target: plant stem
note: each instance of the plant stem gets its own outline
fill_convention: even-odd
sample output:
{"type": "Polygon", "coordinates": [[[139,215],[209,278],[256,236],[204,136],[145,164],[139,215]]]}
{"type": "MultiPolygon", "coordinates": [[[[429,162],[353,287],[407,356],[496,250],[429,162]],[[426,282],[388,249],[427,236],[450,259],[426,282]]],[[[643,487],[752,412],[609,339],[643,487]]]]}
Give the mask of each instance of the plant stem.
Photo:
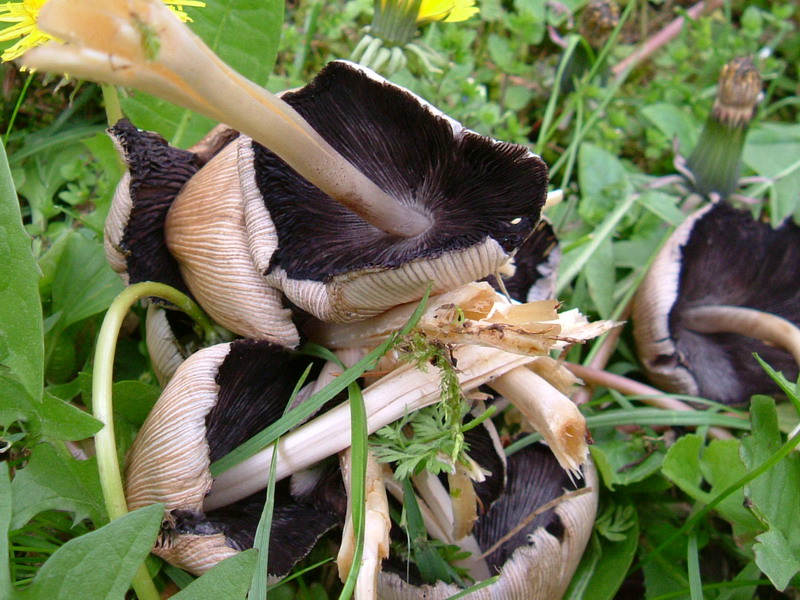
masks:
{"type": "MultiPolygon", "coordinates": [[[[100,330],[95,351],[92,387],[93,415],[105,425],[95,436],[95,445],[101,486],[109,519],[113,520],[128,513],[116,449],[116,443],[113,422],[112,387],[113,383],[113,369],[117,338],[124,318],[129,310],[137,301],[150,296],[156,296],[171,302],[185,312],[207,332],[213,332],[213,325],[196,303],[182,293],[164,284],[149,282],[133,284],[117,296],[107,312],[100,330]]],[[[159,595],[143,564],[133,579],[133,586],[140,600],[159,600],[159,595]]]]}
{"type": "MultiPolygon", "coordinates": [[[[683,411],[691,411],[696,410],[689,405],[675,398],[666,397],[662,391],[639,382],[609,372],[571,363],[563,363],[571,372],[589,384],[597,385],[616,390],[628,395],[653,396],[641,399],[643,403],[663,409],[683,411]]],[[[709,435],[716,439],[733,439],[732,434],[723,428],[717,427],[709,427],[709,435]]]]}
{"type": "Polygon", "coordinates": [[[33,78],[33,72],[29,72],[27,77],[16,103],[8,124],[3,140],[3,144],[7,146],[8,139],[22,103],[33,78]]]}
{"type": "Polygon", "coordinates": [[[124,117],[116,87],[114,85],[103,83],[101,87],[104,101],[104,105],[108,123],[111,127],[124,117]]]}

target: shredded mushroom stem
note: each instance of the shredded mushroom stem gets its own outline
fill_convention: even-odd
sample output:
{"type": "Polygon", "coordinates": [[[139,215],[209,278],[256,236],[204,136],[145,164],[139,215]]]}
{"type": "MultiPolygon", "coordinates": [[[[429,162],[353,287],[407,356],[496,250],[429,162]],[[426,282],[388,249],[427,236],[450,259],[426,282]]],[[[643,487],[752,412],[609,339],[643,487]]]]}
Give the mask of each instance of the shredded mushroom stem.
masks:
{"type": "Polygon", "coordinates": [[[586,460],[588,453],[585,419],[572,401],[545,380],[525,367],[518,367],[508,371],[490,383],[491,387],[511,401],[535,429],[544,437],[562,468],[580,477],[580,467],[586,460]]]}
{"type": "MultiPolygon", "coordinates": [[[[390,540],[389,535],[391,524],[382,467],[369,451],[366,470],[365,521],[364,528],[365,536],[363,553],[354,594],[355,600],[367,600],[377,598],[377,580],[383,560],[388,557],[390,540]]],[[[352,507],[350,495],[351,471],[351,454],[349,449],[340,453],[340,462],[348,494],[347,515],[337,562],[340,579],[345,582],[351,569],[355,548],[355,540],[352,517],[352,507]]]]}
{"type": "Polygon", "coordinates": [[[686,327],[694,331],[702,333],[734,333],[768,342],[785,350],[791,354],[796,362],[800,365],[800,329],[790,321],[774,314],[746,307],[719,305],[710,305],[691,308],[683,312],[681,318],[686,327]]]}
{"type": "MultiPolygon", "coordinates": [[[[364,390],[363,397],[368,419],[369,434],[409,413],[439,401],[440,397],[440,371],[430,367],[427,373],[421,372],[414,366],[407,363],[364,390]]],[[[276,470],[276,480],[280,480],[348,447],[350,443],[349,403],[345,402],[281,438],[277,452],[279,460],[276,470]]],[[[273,444],[262,451],[218,476],[204,502],[205,511],[230,504],[266,487],[272,456],[273,444]]],[[[491,348],[472,346],[462,346],[453,351],[459,368],[458,377],[462,389],[467,392],[514,368],[534,361],[535,357],[512,354],[491,348]]],[[[585,453],[571,458],[567,464],[580,464],[585,457],[585,453]]]]}
{"type": "Polygon", "coordinates": [[[393,199],[338,153],[289,105],[229,68],[159,0],[49,0],[40,13],[37,23],[40,29],[68,43],[50,42],[26,53],[22,59],[26,67],[56,73],[65,73],[81,78],[139,89],[208,116],[248,135],[274,152],[308,181],[368,222],[388,233],[404,237],[413,237],[426,231],[432,223],[427,217],[393,199]]]}
{"type": "MultiPolygon", "coordinates": [[[[468,284],[431,298],[416,327],[430,338],[443,343],[458,344],[473,344],[498,348],[511,353],[544,355],[552,349],[561,349],[568,344],[594,338],[619,324],[611,321],[590,322],[576,309],[557,314],[558,301],[554,300],[510,304],[486,282],[468,284]]],[[[406,323],[416,307],[416,302],[396,307],[382,314],[360,322],[345,325],[317,322],[307,328],[306,332],[315,342],[330,348],[341,348],[378,344],[406,323]]]]}

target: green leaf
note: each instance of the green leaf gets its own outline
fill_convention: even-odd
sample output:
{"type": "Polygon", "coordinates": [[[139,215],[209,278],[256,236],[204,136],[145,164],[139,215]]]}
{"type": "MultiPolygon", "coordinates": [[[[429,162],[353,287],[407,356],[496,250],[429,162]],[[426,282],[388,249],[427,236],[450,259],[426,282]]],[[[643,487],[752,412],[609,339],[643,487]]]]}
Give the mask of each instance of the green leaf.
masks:
{"type": "Polygon", "coordinates": [[[8,535],[12,514],[12,492],[9,479],[8,466],[8,462],[0,462],[0,598],[10,598],[12,587],[10,575],[8,559],[9,555],[9,542],[8,535]]]}
{"type": "Polygon", "coordinates": [[[647,448],[643,439],[639,436],[624,436],[614,429],[607,430],[596,430],[595,444],[589,447],[592,457],[606,487],[613,491],[616,485],[627,485],[641,481],[658,471],[660,467],[664,456],[663,451],[647,448]]]}
{"type": "Polygon", "coordinates": [[[29,432],[57,440],[74,441],[90,437],[102,427],[101,423],[89,414],[45,391],[40,402],[35,402],[20,384],[4,377],[0,377],[0,426],[6,426],[16,421],[26,421],[29,432]]]}
{"type": "Polygon", "coordinates": [[[0,143],[0,263],[2,270],[0,281],[0,370],[21,383],[30,397],[37,401],[41,398],[43,386],[43,360],[44,354],[42,312],[39,296],[38,281],[40,274],[31,249],[31,239],[23,228],[19,205],[4,149],[0,143]]]}
{"type": "MultiPolygon", "coordinates": [[[[265,85],[274,66],[282,26],[284,2],[277,0],[206,0],[206,7],[199,9],[184,7],[193,20],[189,26],[220,58],[235,70],[258,85],[265,85]]],[[[143,93],[136,92],[134,96],[122,99],[123,111],[140,128],[159,132],[175,145],[188,146],[196,142],[214,126],[214,122],[205,117],[143,93]]]]}
{"type": "Polygon", "coordinates": [[[672,226],[676,226],[683,222],[686,216],[676,204],[680,197],[652,190],[647,190],[638,197],[637,201],[654,214],[672,226]]]}
{"type": "Polygon", "coordinates": [[[66,243],[53,283],[52,297],[53,301],[52,312],[60,314],[57,328],[62,330],[72,324],[94,315],[108,308],[113,300],[124,288],[123,283],[106,262],[102,244],[78,233],[73,233],[66,243]]]}
{"type": "Polygon", "coordinates": [[[672,140],[677,137],[680,151],[684,155],[688,154],[695,145],[699,136],[700,124],[695,120],[688,109],[665,103],[658,103],[641,108],[641,114],[662,132],[667,139],[672,140]]]}
{"type": "MultiPolygon", "coordinates": [[[[703,448],[703,440],[697,434],[689,434],[677,441],[668,451],[662,466],[662,473],[693,499],[707,503],[719,493],[745,474],[744,466],[739,458],[739,440],[713,440],[707,448],[703,448]],[[704,480],[711,486],[709,491],[704,491],[702,484],[704,480]]],[[[743,506],[744,498],[742,491],[738,490],[726,498],[717,506],[717,510],[723,517],[734,525],[734,530],[738,536],[758,529],[758,524],[743,506]]]]}
{"type": "Polygon", "coordinates": [[[106,511],[99,480],[96,459],[80,460],[73,459],[65,448],[43,443],[34,446],[27,465],[16,473],[12,485],[15,500],[15,508],[12,523],[12,529],[18,529],[40,512],[53,509],[67,511],[73,514],[75,522],[88,517],[96,526],[107,522],[106,511]]]}
{"type": "Polygon", "coordinates": [[[247,594],[252,576],[257,564],[257,550],[251,549],[230,557],[215,566],[205,574],[192,582],[180,592],[172,597],[173,600],[243,600],[247,594]]]}
{"type": "MultiPolygon", "coordinates": [[[[743,153],[743,162],[760,176],[773,178],[796,164],[800,155],[800,125],[780,123],[764,123],[752,129],[749,133],[743,153]]],[[[775,183],[770,196],[770,214],[773,225],[777,225],[790,215],[800,218],[800,167],[775,183]]]]}
{"type": "Polygon", "coordinates": [[[597,247],[587,262],[584,271],[587,281],[589,294],[601,318],[606,319],[610,318],[615,308],[614,295],[616,280],[616,274],[614,260],[614,249],[610,237],[604,239],[597,247]]]}
{"type": "Polygon", "coordinates": [[[579,178],[582,196],[579,208],[579,213],[587,223],[595,225],[599,223],[630,194],[631,188],[626,171],[621,161],[615,156],[601,147],[589,143],[585,143],[580,146],[578,157],[579,178]]]}
{"type": "Polygon", "coordinates": [[[123,417],[135,426],[140,427],[160,396],[161,391],[158,387],[134,380],[116,382],[112,388],[114,412],[123,417]]]}
{"type": "Polygon", "coordinates": [[[128,514],[91,533],[71,540],[55,552],[44,564],[29,587],[18,594],[18,600],[73,600],[77,598],[84,600],[123,600],[133,577],[153,546],[160,527],[163,514],[163,504],[154,504],[128,514]]]}
{"type": "Polygon", "coordinates": [[[625,512],[631,516],[630,526],[619,534],[619,539],[613,541],[596,533],[592,537],[563,600],[581,600],[588,597],[594,600],[610,600],[614,598],[630,567],[639,544],[639,521],[637,512],[630,501],[626,499],[624,507],[628,506],[632,509],[625,512]]]}
{"type": "MultiPolygon", "coordinates": [[[[792,452],[770,469],[746,486],[744,492],[752,511],[767,530],[756,538],[757,542],[753,548],[757,564],[778,590],[783,590],[792,578],[800,569],[800,523],[795,510],[788,508],[800,506],[800,454],[792,452]]],[[[764,396],[754,396],[751,403],[752,434],[741,440],[741,457],[747,469],[751,470],[766,461],[782,446],[774,400],[764,396]]]]}

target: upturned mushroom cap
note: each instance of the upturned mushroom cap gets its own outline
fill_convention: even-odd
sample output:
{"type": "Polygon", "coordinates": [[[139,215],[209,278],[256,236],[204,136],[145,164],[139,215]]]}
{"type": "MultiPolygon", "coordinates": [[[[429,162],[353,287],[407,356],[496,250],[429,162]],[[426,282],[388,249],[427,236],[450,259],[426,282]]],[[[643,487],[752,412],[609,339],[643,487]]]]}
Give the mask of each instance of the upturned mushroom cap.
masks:
{"type": "MultiPolygon", "coordinates": [[[[491,274],[510,259],[535,226],[546,195],[547,173],[543,161],[521,146],[497,142],[467,130],[414,95],[351,63],[340,61],[329,64],[308,86],[281,96],[337,150],[390,195],[433,221],[430,230],[411,239],[389,235],[358,217],[305,181],[270,151],[246,137],[240,137],[238,155],[218,156],[197,175],[215,181],[222,177],[234,186],[234,172],[238,169],[240,197],[244,210],[244,231],[255,271],[272,287],[283,292],[294,305],[325,321],[346,322],[366,318],[402,303],[419,299],[431,280],[437,293],[491,274]]],[[[188,222],[202,217],[183,217],[208,211],[205,186],[189,184],[172,207],[167,224],[167,241],[186,275],[199,249],[209,252],[218,247],[188,222]]],[[[219,259],[219,273],[206,270],[210,280],[219,281],[229,262],[219,259]]],[[[204,303],[199,287],[196,296],[204,303]]]]}
{"type": "MultiPolygon", "coordinates": [[[[590,491],[567,499],[541,514],[485,557],[491,572],[501,575],[497,582],[470,595],[474,600],[557,600],[561,598],[576,569],[593,528],[598,496],[597,479],[593,466],[588,462],[583,468],[584,478],[577,486],[563,470],[545,444],[530,445],[508,458],[508,481],[504,492],[487,513],[478,519],[474,531],[480,549],[485,553],[537,509],[561,496],[565,491],[588,487],[590,491]]],[[[386,600],[428,599],[433,600],[448,598],[461,591],[456,585],[441,582],[435,585],[415,585],[396,573],[384,571],[379,581],[379,597],[386,600]]]]}
{"type": "MultiPolygon", "coordinates": [[[[170,563],[200,575],[226,557],[251,546],[264,501],[264,492],[257,492],[235,503],[207,513],[203,512],[203,501],[212,484],[210,464],[280,417],[293,388],[307,362],[288,355],[280,348],[266,342],[241,340],[201,350],[189,357],[176,372],[140,431],[127,458],[126,475],[126,495],[129,508],[134,509],[156,502],[166,504],[164,526],[153,551],[170,563]]],[[[280,552],[270,554],[270,575],[282,576],[311,549],[318,538],[341,521],[344,509],[331,498],[344,497],[340,478],[323,477],[316,494],[292,493],[287,481],[278,484],[271,548],[280,548],[280,552]]]]}
{"type": "Polygon", "coordinates": [[[699,396],[726,403],[744,403],[755,393],[771,393],[777,389],[752,356],[755,351],[771,365],[792,379],[797,377],[797,366],[789,352],[754,338],[732,333],[700,333],[686,323],[693,308],[711,306],[745,307],[777,315],[794,324],[800,323],[800,287],[796,283],[800,270],[800,229],[789,220],[776,230],[723,202],[702,208],[689,217],[677,228],[654,261],[636,296],[633,313],[634,331],[639,355],[648,377],[658,386],[667,391],[699,396]]]}

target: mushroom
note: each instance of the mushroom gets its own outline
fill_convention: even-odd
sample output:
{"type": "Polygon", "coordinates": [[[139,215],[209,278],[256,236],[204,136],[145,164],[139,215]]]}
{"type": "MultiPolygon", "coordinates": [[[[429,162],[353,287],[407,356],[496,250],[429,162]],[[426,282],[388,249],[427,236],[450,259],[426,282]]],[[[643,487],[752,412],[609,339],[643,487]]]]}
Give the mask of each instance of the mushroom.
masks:
{"type": "Polygon", "coordinates": [[[746,403],[753,394],[775,392],[777,388],[751,355],[756,352],[767,362],[793,379],[797,377],[800,358],[800,289],[796,283],[800,269],[800,228],[789,220],[777,230],[722,202],[704,207],[690,216],[678,227],[658,254],[636,295],[633,312],[634,334],[639,355],[648,376],[654,384],[670,392],[688,394],[730,404],[746,403]]]}
{"type": "MultiPolygon", "coordinates": [[[[562,597],[577,567],[592,530],[597,506],[598,490],[597,476],[591,463],[583,465],[583,480],[576,484],[560,466],[546,445],[540,443],[526,447],[508,458],[508,480],[504,491],[484,515],[478,517],[473,533],[491,574],[499,573],[499,581],[471,594],[470,599],[556,600],[562,597]]],[[[379,596],[386,600],[399,600],[424,598],[432,600],[448,598],[461,591],[457,585],[440,582],[433,584],[423,584],[412,566],[394,562],[392,572],[384,570],[379,580],[379,596]]]]}
{"type": "MultiPolygon", "coordinates": [[[[69,1],[51,0],[40,14],[40,27],[68,44],[49,43],[26,54],[25,61],[32,67],[137,87],[227,122],[260,143],[240,143],[241,156],[225,147],[203,170],[221,169],[202,181],[237,186],[236,173],[241,173],[239,196],[222,198],[198,229],[196,205],[205,210],[202,185],[192,186],[197,205],[189,200],[188,182],[171,212],[167,242],[198,301],[218,320],[229,315],[230,301],[219,306],[196,293],[195,286],[230,298],[253,292],[253,271],[264,276],[271,287],[283,291],[294,304],[322,319],[346,321],[364,318],[402,302],[420,298],[429,280],[438,291],[486,276],[506,262],[531,231],[543,205],[548,180],[544,163],[522,146],[500,143],[469,131],[410,94],[362,68],[343,62],[332,63],[308,86],[277,99],[231,71],[191,33],[152,0],[109,0],[101,10],[90,0],[69,1]],[[242,273],[230,263],[226,251],[241,252],[241,235],[246,235],[254,269],[242,273]],[[231,290],[225,285],[232,277],[244,283],[231,290]],[[220,257],[212,261],[207,251],[218,245],[220,257]],[[237,200],[244,209],[244,228],[241,221],[237,200]],[[193,263],[197,254],[204,254],[201,264],[193,263]],[[346,243],[333,232],[345,233],[346,243]],[[159,52],[151,56],[155,41],[159,52]]],[[[259,328],[261,324],[248,309],[229,317],[259,328]]],[[[286,317],[285,330],[273,333],[276,338],[293,333],[286,317]]],[[[250,336],[249,332],[229,326],[234,332],[250,336]]]]}
{"type": "Polygon", "coordinates": [[[263,319],[253,316],[252,306],[272,304],[271,314],[281,313],[278,289],[297,307],[324,321],[347,322],[363,319],[403,303],[419,299],[431,280],[434,294],[497,272],[523,243],[538,219],[546,194],[546,166],[522,146],[500,143],[470,132],[412,94],[351,63],[337,61],[328,65],[308,86],[282,96],[339,151],[384,188],[432,219],[432,229],[410,239],[386,234],[337,203],[300,177],[273,153],[244,135],[222,152],[185,185],[170,210],[166,225],[166,241],[193,293],[212,316],[241,335],[263,337],[263,319]],[[259,288],[271,291],[274,297],[251,301],[246,292],[259,288]],[[249,248],[250,266],[237,258],[244,255],[249,248]]]}
{"type": "MultiPolygon", "coordinates": [[[[291,357],[281,348],[266,342],[241,340],[201,350],[189,357],[178,369],[140,431],[127,458],[126,475],[126,499],[131,510],[156,502],[166,504],[166,516],[154,552],[169,562],[196,574],[201,574],[226,557],[251,546],[264,502],[263,491],[213,511],[203,511],[203,500],[211,485],[210,464],[281,416],[291,393],[308,360],[291,357]]],[[[272,576],[284,576],[297,561],[307,554],[321,535],[341,523],[344,515],[344,494],[338,468],[334,462],[333,469],[319,470],[314,483],[294,486],[288,481],[277,484],[270,546],[281,550],[270,554],[269,571],[272,576]]]]}

